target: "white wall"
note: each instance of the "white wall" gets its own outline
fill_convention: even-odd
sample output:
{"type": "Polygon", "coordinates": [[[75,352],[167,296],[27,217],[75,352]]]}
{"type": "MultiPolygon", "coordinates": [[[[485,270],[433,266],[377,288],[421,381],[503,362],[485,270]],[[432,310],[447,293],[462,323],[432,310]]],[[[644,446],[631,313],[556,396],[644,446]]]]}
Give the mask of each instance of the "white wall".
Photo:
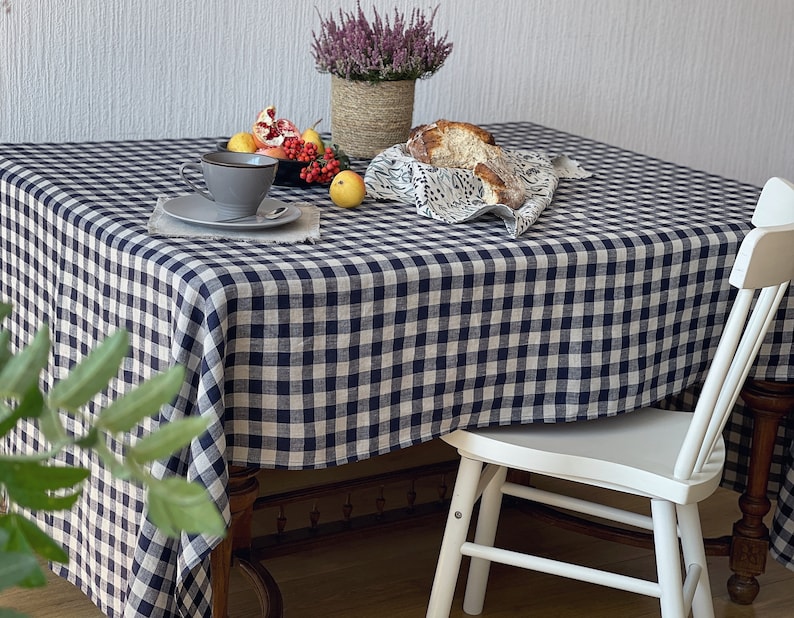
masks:
{"type": "MultiPolygon", "coordinates": [[[[794,1],[783,0],[363,0],[364,10],[440,6],[436,22],[456,46],[444,68],[435,76],[418,84],[414,123],[442,117],[479,122],[525,119],[759,185],[771,174],[794,178],[794,34],[794,1]]],[[[329,129],[329,76],[316,73],[309,49],[312,30],[319,22],[314,6],[325,12],[335,7],[355,8],[355,0],[11,0],[11,11],[0,18],[0,142],[97,140],[227,135],[249,127],[259,109],[271,103],[302,127],[323,116],[329,129]]]]}

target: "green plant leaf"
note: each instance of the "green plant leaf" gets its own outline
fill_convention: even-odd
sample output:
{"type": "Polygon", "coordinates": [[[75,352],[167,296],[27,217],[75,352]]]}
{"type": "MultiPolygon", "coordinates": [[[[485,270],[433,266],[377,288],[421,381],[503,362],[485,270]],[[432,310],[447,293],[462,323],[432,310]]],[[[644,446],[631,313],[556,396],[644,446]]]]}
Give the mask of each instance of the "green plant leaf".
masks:
{"type": "Polygon", "coordinates": [[[136,462],[142,464],[163,458],[181,449],[207,430],[209,420],[202,417],[185,418],[162,425],[157,431],[147,436],[126,451],[126,456],[136,462]]]}
{"type": "Polygon", "coordinates": [[[62,466],[47,466],[35,461],[6,460],[0,462],[0,481],[5,485],[9,499],[20,506],[36,510],[59,510],[71,507],[79,497],[80,490],[67,494],[53,495],[49,492],[56,490],[69,489],[74,489],[76,485],[84,480],[90,473],[88,469],[62,466]]]}
{"type": "Polygon", "coordinates": [[[0,369],[1,371],[11,357],[10,345],[10,334],[6,331],[0,331],[0,369]]]}
{"type": "Polygon", "coordinates": [[[57,449],[70,441],[62,422],[58,410],[48,407],[46,403],[38,419],[38,424],[40,429],[49,442],[57,449]]]}
{"type": "Polygon", "coordinates": [[[7,303],[0,302],[0,322],[2,322],[6,317],[10,316],[13,310],[13,306],[11,304],[7,303]]]}
{"type": "MultiPolygon", "coordinates": [[[[33,556],[34,550],[25,534],[17,525],[17,518],[13,516],[7,516],[3,521],[4,528],[9,534],[9,538],[5,548],[7,552],[23,554],[33,556]]],[[[15,584],[23,587],[38,587],[46,585],[46,577],[36,561],[35,568],[30,569],[24,578],[21,579],[15,584]]]]}
{"type": "MultiPolygon", "coordinates": [[[[4,589],[17,585],[35,572],[39,568],[37,560],[34,555],[28,553],[16,552],[5,552],[0,552],[0,590],[4,589]]],[[[0,613],[0,618],[4,615],[0,613]]]]}
{"type": "Polygon", "coordinates": [[[226,532],[226,525],[219,511],[203,487],[179,477],[171,477],[163,480],[153,480],[148,484],[147,501],[150,519],[163,533],[171,537],[178,537],[181,532],[206,534],[216,536],[224,536],[226,532]]]}
{"type": "Polygon", "coordinates": [[[15,427],[21,416],[16,411],[11,409],[6,406],[0,406],[0,436],[5,436],[9,431],[15,427]]]}
{"type": "Polygon", "coordinates": [[[0,410],[0,436],[4,435],[13,428],[20,419],[40,416],[44,408],[44,400],[37,384],[31,386],[23,396],[14,410],[3,406],[0,410]],[[12,412],[6,416],[6,410],[12,412]]]}
{"type": "Polygon", "coordinates": [[[16,426],[19,419],[19,417],[15,410],[12,409],[1,401],[0,402],[0,436],[4,436],[9,431],[16,426]]]}
{"type": "Polygon", "coordinates": [[[86,449],[91,449],[96,447],[99,442],[100,435],[98,431],[95,427],[91,427],[87,433],[81,438],[75,440],[74,444],[81,448],[86,449]]]}
{"type": "Polygon", "coordinates": [[[61,408],[72,411],[76,411],[101,391],[105,389],[112,378],[117,375],[122,361],[127,352],[129,339],[126,330],[121,330],[104,339],[94,350],[72,369],[67,377],[55,384],[50,393],[50,403],[53,408],[57,409],[61,408]]]}
{"type": "Polygon", "coordinates": [[[42,491],[32,491],[24,488],[16,487],[13,492],[7,487],[9,499],[20,506],[34,510],[58,511],[70,509],[80,497],[81,492],[77,492],[61,496],[54,496],[42,491]]]}
{"type": "Polygon", "coordinates": [[[31,386],[21,399],[17,407],[17,412],[21,418],[34,418],[39,417],[44,409],[44,397],[37,384],[31,386]]]}
{"type": "Polygon", "coordinates": [[[17,460],[9,464],[2,478],[8,487],[17,485],[36,490],[53,490],[71,488],[86,479],[90,473],[88,469],[77,467],[66,466],[44,465],[36,461],[17,460]]]}
{"type": "Polygon", "coordinates": [[[30,344],[19,353],[8,360],[0,371],[0,397],[19,397],[23,395],[34,385],[38,384],[39,375],[41,371],[47,364],[49,353],[49,330],[45,327],[39,330],[30,344]]]}
{"type": "Polygon", "coordinates": [[[28,546],[37,554],[44,559],[65,564],[69,562],[69,557],[64,549],[44,532],[34,523],[17,513],[12,513],[7,516],[5,520],[0,525],[7,529],[13,530],[14,534],[18,534],[23,536],[28,546]]]}
{"type": "Polygon", "coordinates": [[[172,402],[179,391],[184,381],[184,370],[182,366],[176,365],[144,382],[121,398],[116,400],[100,413],[96,423],[96,427],[114,433],[124,432],[128,431],[144,418],[151,416],[158,412],[163,405],[172,402]]]}

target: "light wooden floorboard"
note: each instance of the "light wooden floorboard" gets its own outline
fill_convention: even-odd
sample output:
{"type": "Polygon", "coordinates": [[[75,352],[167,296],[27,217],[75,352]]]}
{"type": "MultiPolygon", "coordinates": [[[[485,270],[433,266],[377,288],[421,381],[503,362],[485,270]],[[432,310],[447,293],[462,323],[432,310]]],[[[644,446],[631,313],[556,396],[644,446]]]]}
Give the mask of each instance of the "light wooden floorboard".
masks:
{"type": "MultiPolygon", "coordinates": [[[[424,616],[444,521],[424,520],[403,528],[358,536],[343,543],[338,542],[267,561],[267,567],[282,587],[286,618],[375,618],[383,615],[392,618],[418,618],[424,616]]],[[[494,564],[483,616],[490,618],[538,617],[571,618],[658,617],[659,613],[657,601],[632,594],[494,564]]],[[[506,510],[501,524],[498,542],[518,549],[531,546],[592,564],[609,565],[620,572],[653,577],[655,562],[648,551],[585,537],[555,528],[513,510],[506,510]]],[[[788,618],[794,614],[794,574],[769,558],[766,572],[761,578],[761,591],[753,606],[738,606],[729,601],[725,585],[730,574],[725,557],[712,557],[709,562],[717,618],[788,618]]],[[[6,591],[0,595],[0,606],[18,609],[35,618],[96,618],[102,615],[77,588],[55,576],[46,589],[6,591]]],[[[706,535],[724,535],[738,516],[735,493],[721,490],[701,508],[706,535]]],[[[255,617],[256,602],[246,579],[238,572],[233,573],[230,618],[255,617]]],[[[458,586],[452,617],[464,617],[461,607],[462,585],[458,586]]]]}

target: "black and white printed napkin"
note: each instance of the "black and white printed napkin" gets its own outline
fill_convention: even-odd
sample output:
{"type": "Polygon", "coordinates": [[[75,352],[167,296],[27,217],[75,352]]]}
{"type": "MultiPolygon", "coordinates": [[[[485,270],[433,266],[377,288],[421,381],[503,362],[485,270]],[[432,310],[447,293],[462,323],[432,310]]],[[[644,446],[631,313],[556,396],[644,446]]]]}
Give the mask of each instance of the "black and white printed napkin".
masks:
{"type": "Polygon", "coordinates": [[[515,238],[522,235],[534,224],[551,201],[560,178],[573,179],[586,178],[592,176],[575,161],[564,155],[552,157],[538,152],[504,149],[505,156],[517,174],[526,184],[526,199],[524,205],[515,210],[503,204],[485,204],[482,198],[482,183],[471,170],[437,167],[419,162],[409,154],[403,144],[398,144],[375,156],[366,170],[365,179],[368,195],[377,199],[391,199],[415,205],[418,214],[451,223],[461,223],[475,219],[486,213],[493,213],[503,220],[509,234],[515,238]]]}

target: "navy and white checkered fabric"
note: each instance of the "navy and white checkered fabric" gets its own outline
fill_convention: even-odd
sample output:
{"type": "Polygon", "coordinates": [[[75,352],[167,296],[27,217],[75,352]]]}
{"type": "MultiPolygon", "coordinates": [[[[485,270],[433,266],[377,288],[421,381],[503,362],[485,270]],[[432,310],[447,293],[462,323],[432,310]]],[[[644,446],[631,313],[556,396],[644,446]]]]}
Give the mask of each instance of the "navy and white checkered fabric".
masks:
{"type": "MultiPolygon", "coordinates": [[[[272,196],[289,201],[310,201],[322,206],[322,240],[314,245],[275,245],[150,237],[145,228],[158,197],[186,194],[177,174],[178,165],[214,148],[215,139],[0,146],[1,297],[14,303],[13,346],[26,343],[45,321],[53,333],[54,359],[46,379],[51,384],[109,332],[124,326],[131,334],[131,353],[105,401],[175,362],[186,365],[189,377],[175,405],[164,410],[160,422],[198,413],[212,420],[209,433],[154,471],[158,474],[181,474],[204,484],[228,517],[226,464],[300,469],[338,465],[428,440],[458,427],[527,422],[563,422],[619,413],[663,399],[700,381],[733,296],[726,280],[741,238],[747,231],[760,189],[528,123],[489,126],[504,146],[568,154],[594,174],[589,180],[562,180],[552,203],[529,232],[519,239],[507,238],[502,221],[493,217],[458,226],[423,218],[404,205],[371,202],[351,211],[332,207],[325,188],[274,188],[272,196]]],[[[166,540],[144,519],[142,494],[80,454],[69,459],[95,470],[84,498],[72,512],[48,517],[49,531],[68,548],[73,562],[60,570],[110,616],[209,616],[209,553],[218,539],[166,540]]],[[[793,380],[794,299],[789,296],[754,372],[757,378],[793,380]]],[[[793,474],[782,445],[777,451],[773,482],[786,482],[776,524],[784,561],[791,560],[793,474]]],[[[749,422],[739,413],[727,433],[732,447],[725,483],[741,487],[748,448],[749,422]]],[[[42,438],[30,428],[14,435],[6,447],[35,450],[42,438]]],[[[158,425],[155,419],[138,430],[142,436],[158,425]]]]}

